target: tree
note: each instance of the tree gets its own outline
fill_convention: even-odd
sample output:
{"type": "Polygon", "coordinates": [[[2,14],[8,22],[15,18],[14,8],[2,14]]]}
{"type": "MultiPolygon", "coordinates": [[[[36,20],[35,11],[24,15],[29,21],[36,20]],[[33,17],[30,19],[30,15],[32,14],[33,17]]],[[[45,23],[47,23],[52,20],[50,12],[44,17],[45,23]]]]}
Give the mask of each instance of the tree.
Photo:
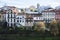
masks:
{"type": "Polygon", "coordinates": [[[23,9],[21,9],[21,12],[24,13],[26,11],[23,9]]]}
{"type": "Polygon", "coordinates": [[[60,30],[60,19],[57,23],[57,24],[60,30]]]}
{"type": "Polygon", "coordinates": [[[34,12],[37,12],[37,10],[34,10],[34,12]]]}
{"type": "Polygon", "coordinates": [[[58,35],[59,31],[58,30],[57,22],[54,18],[54,20],[52,20],[50,24],[50,28],[51,34],[55,35],[54,36],[58,35]]]}
{"type": "Polygon", "coordinates": [[[44,22],[37,22],[34,29],[38,31],[46,32],[45,31],[45,26],[44,22]]]}
{"type": "Polygon", "coordinates": [[[2,26],[5,30],[7,27],[7,22],[3,22],[2,26]]]}
{"type": "Polygon", "coordinates": [[[60,34],[60,20],[58,20],[57,24],[59,31],[59,36],[60,34]]]}

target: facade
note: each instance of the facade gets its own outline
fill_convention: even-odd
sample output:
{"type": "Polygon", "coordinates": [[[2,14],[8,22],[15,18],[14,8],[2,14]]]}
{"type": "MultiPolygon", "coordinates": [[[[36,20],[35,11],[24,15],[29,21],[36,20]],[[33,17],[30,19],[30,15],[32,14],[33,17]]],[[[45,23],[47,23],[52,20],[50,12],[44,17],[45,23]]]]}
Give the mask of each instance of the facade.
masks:
{"type": "Polygon", "coordinates": [[[4,12],[0,12],[0,20],[1,22],[4,21],[4,17],[3,13],[6,13],[4,12]]]}
{"type": "Polygon", "coordinates": [[[32,21],[34,21],[32,16],[30,14],[26,14],[25,23],[26,26],[32,27],[34,22],[32,21]]]}
{"type": "Polygon", "coordinates": [[[26,12],[33,18],[33,22],[36,23],[40,21],[43,21],[43,18],[41,13],[37,12],[26,12]]]}
{"type": "Polygon", "coordinates": [[[16,24],[18,27],[22,25],[23,26],[31,26],[29,27],[33,26],[33,18],[30,18],[32,17],[25,13],[18,13],[20,14],[16,15],[16,23],[18,24],[16,24]]]}
{"type": "MultiPolygon", "coordinates": [[[[32,27],[34,23],[36,23],[42,21],[46,23],[50,23],[53,19],[60,20],[60,10],[51,9],[45,10],[41,12],[40,13],[40,9],[39,11],[40,7],[38,3],[37,6],[38,11],[37,12],[31,11],[30,12],[29,8],[25,9],[19,9],[19,13],[16,8],[17,7],[6,6],[8,7],[4,6],[6,7],[2,7],[4,8],[2,9],[5,13],[2,14],[4,15],[0,14],[0,20],[4,20],[9,24],[7,24],[10,28],[10,26],[15,27],[13,26],[18,26],[18,27],[22,25],[23,26],[28,26],[32,27]],[[4,9],[6,10],[3,10],[4,9]],[[22,11],[22,12],[21,13],[21,11],[22,11]]],[[[31,6],[31,10],[33,8],[35,11],[35,8],[32,7],[31,6]]]]}
{"type": "Polygon", "coordinates": [[[22,25],[23,26],[25,26],[25,21],[26,15],[25,17],[24,13],[20,13],[16,15],[16,24],[18,27],[22,25]]]}
{"type": "Polygon", "coordinates": [[[54,18],[55,20],[55,11],[53,10],[46,10],[42,12],[43,20],[45,23],[50,23],[54,18]]]}
{"type": "Polygon", "coordinates": [[[1,9],[0,12],[0,21],[3,22],[5,20],[4,15],[5,13],[6,15],[6,11],[5,11],[1,9]]]}
{"type": "Polygon", "coordinates": [[[7,10],[6,14],[4,14],[5,21],[7,22],[7,26],[11,27],[15,27],[16,16],[15,12],[14,14],[10,8],[9,10],[7,10]]]}
{"type": "Polygon", "coordinates": [[[32,18],[33,16],[34,23],[36,23],[40,21],[43,21],[43,18],[41,14],[31,14],[32,18]]]}
{"type": "Polygon", "coordinates": [[[3,21],[4,19],[4,18],[3,14],[0,14],[0,21],[3,21]]]}
{"type": "Polygon", "coordinates": [[[4,11],[7,10],[11,9],[13,12],[14,13],[18,14],[16,13],[18,13],[18,9],[16,7],[12,6],[5,6],[0,9],[3,9],[4,11]]]}
{"type": "Polygon", "coordinates": [[[25,12],[30,12],[30,9],[29,8],[25,8],[25,12]]]}
{"type": "Polygon", "coordinates": [[[60,10],[55,10],[55,18],[56,20],[60,20],[60,10]]]}

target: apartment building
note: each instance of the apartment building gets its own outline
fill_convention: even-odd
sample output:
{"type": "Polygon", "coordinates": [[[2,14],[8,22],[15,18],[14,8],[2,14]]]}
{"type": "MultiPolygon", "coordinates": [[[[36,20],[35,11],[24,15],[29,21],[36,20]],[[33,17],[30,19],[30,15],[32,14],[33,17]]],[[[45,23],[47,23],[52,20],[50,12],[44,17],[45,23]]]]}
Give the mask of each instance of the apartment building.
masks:
{"type": "Polygon", "coordinates": [[[2,14],[6,13],[0,10],[0,20],[1,22],[4,21],[4,15],[2,14]]]}
{"type": "Polygon", "coordinates": [[[18,27],[22,25],[22,26],[26,26],[30,27],[33,26],[33,19],[30,15],[29,17],[29,14],[24,13],[20,13],[16,15],[16,26],[18,26],[18,27]]]}
{"type": "Polygon", "coordinates": [[[25,12],[28,13],[33,19],[34,23],[36,23],[40,21],[43,21],[43,18],[41,13],[37,12],[25,12]]]}
{"type": "Polygon", "coordinates": [[[18,27],[22,25],[23,26],[25,26],[25,17],[26,19],[25,13],[18,13],[16,16],[16,26],[18,26],[18,27]]]}
{"type": "Polygon", "coordinates": [[[46,23],[50,23],[54,18],[55,20],[55,11],[52,9],[48,9],[50,10],[44,10],[42,13],[43,21],[46,23]]]}
{"type": "Polygon", "coordinates": [[[7,23],[7,26],[11,27],[15,27],[16,25],[15,26],[16,22],[15,24],[16,19],[16,15],[10,8],[9,11],[8,9],[4,15],[4,18],[7,23]]]}
{"type": "Polygon", "coordinates": [[[34,22],[32,21],[34,21],[32,16],[30,14],[26,14],[26,16],[25,21],[26,19],[25,25],[31,27],[32,27],[34,22]]]}
{"type": "MultiPolygon", "coordinates": [[[[31,12],[29,8],[25,9],[24,10],[24,12],[20,12],[23,11],[23,9],[21,9],[17,10],[17,8],[12,6],[13,7],[9,6],[2,7],[2,10],[5,9],[4,12],[6,11],[7,12],[2,15],[4,15],[4,19],[8,24],[6,25],[10,26],[14,26],[12,27],[17,26],[18,26],[18,27],[22,25],[23,26],[30,26],[30,27],[34,25],[32,24],[42,21],[46,23],[50,23],[53,19],[60,20],[60,11],[58,10],[50,9],[44,10],[40,12],[40,6],[41,5],[37,4],[37,11],[36,12],[32,11],[31,12]]],[[[32,7],[30,8],[35,10],[35,8],[32,7]]],[[[1,14],[0,13],[0,15],[1,15],[1,14]]]]}
{"type": "Polygon", "coordinates": [[[60,20],[60,10],[55,10],[55,18],[56,20],[60,20]]]}

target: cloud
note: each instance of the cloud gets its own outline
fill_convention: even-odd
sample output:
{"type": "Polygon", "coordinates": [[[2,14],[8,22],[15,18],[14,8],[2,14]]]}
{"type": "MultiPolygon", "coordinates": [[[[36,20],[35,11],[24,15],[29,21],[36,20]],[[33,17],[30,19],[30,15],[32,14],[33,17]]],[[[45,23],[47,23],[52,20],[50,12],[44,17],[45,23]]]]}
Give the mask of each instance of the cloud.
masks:
{"type": "Polygon", "coordinates": [[[60,0],[0,0],[0,5],[3,6],[4,4],[9,5],[20,7],[28,7],[32,5],[36,6],[38,2],[40,5],[51,5],[52,7],[57,6],[60,4],[60,0]]]}
{"type": "Polygon", "coordinates": [[[58,2],[53,2],[48,4],[55,8],[56,6],[60,6],[60,3],[58,2]]]}

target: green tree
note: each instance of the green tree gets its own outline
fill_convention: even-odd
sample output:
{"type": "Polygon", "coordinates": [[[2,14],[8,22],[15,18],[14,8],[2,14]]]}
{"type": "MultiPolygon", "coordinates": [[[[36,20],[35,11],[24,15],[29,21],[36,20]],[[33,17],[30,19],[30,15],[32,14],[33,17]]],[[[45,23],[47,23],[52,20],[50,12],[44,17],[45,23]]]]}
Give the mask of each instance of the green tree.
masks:
{"type": "Polygon", "coordinates": [[[57,20],[57,24],[60,31],[60,20],[58,22],[57,20]]]}
{"type": "Polygon", "coordinates": [[[34,31],[35,30],[45,32],[45,23],[43,22],[37,22],[35,25],[34,31]]]}
{"type": "Polygon", "coordinates": [[[25,11],[25,9],[21,9],[21,12],[24,13],[25,11]]]}
{"type": "Polygon", "coordinates": [[[57,22],[54,18],[54,20],[52,20],[50,24],[50,28],[51,34],[55,35],[54,36],[58,35],[59,31],[58,30],[57,22]]]}

